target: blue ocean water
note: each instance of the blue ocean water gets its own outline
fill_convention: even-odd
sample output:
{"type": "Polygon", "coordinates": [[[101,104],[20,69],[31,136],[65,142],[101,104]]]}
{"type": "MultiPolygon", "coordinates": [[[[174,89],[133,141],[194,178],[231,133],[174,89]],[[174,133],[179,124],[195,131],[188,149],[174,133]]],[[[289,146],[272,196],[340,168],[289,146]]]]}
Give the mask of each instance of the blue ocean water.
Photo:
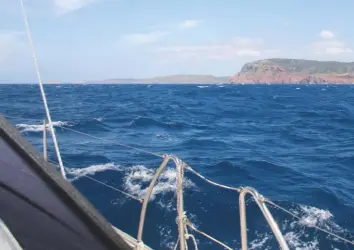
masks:
{"type": "MultiPolygon", "coordinates": [[[[326,85],[302,85],[204,85],[46,85],[45,88],[63,159],[73,185],[115,226],[136,237],[141,204],[84,177],[88,176],[140,197],[144,195],[155,170],[161,162],[159,158],[119,146],[119,142],[157,153],[175,154],[205,176],[216,182],[232,186],[252,186],[265,196],[299,216],[302,220],[298,221],[278,209],[269,207],[292,249],[354,249],[354,247],[314,229],[314,224],[354,241],[354,86],[326,85]],[[66,128],[80,131],[106,140],[100,140],[78,134],[66,128]]],[[[187,171],[184,193],[187,217],[200,229],[236,249],[240,249],[238,194],[212,186],[187,171]]],[[[154,198],[149,204],[143,240],[154,249],[172,249],[177,239],[175,200],[176,174],[172,164],[164,173],[155,190],[154,198]]],[[[45,117],[38,85],[0,85],[0,112],[5,115],[38,150],[42,150],[41,120],[45,117]]],[[[249,199],[247,207],[250,249],[277,249],[276,241],[255,203],[249,199]]],[[[223,249],[199,235],[195,233],[200,249],[223,249]]],[[[56,161],[52,145],[49,140],[49,159],[56,161]]]]}

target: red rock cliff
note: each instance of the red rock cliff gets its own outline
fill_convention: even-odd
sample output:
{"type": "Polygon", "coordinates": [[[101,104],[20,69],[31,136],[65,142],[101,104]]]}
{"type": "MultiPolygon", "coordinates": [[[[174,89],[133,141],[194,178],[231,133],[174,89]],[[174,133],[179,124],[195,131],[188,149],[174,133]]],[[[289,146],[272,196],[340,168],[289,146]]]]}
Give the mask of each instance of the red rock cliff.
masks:
{"type": "Polygon", "coordinates": [[[298,83],[305,84],[322,84],[331,83],[354,84],[354,63],[326,62],[306,60],[284,59],[267,59],[245,64],[240,72],[230,78],[230,82],[235,83],[256,84],[261,83],[280,84],[289,83],[294,84],[298,83]]]}

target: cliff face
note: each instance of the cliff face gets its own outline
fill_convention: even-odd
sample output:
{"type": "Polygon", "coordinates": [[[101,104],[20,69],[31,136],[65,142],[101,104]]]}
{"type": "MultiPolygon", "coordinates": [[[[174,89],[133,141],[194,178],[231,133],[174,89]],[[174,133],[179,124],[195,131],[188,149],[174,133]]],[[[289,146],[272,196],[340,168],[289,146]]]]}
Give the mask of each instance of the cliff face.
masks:
{"type": "Polygon", "coordinates": [[[285,83],[319,84],[330,83],[345,83],[350,84],[354,83],[354,63],[331,62],[306,60],[284,59],[267,59],[245,64],[240,72],[230,78],[230,82],[235,83],[247,83],[251,84],[264,83],[278,84],[285,83]]]}

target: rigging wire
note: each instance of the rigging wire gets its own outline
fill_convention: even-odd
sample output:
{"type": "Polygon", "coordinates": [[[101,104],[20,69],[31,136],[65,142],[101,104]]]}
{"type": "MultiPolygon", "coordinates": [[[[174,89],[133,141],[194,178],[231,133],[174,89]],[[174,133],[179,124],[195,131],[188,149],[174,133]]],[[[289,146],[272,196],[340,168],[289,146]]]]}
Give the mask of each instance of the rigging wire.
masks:
{"type": "Polygon", "coordinates": [[[218,240],[207,234],[197,229],[191,222],[187,220],[186,225],[194,231],[202,235],[212,241],[224,247],[225,249],[232,250],[232,248],[226,245],[218,240]]]}
{"type": "Polygon", "coordinates": [[[164,158],[164,156],[160,154],[149,151],[132,146],[118,142],[112,139],[108,139],[94,136],[91,135],[80,131],[65,127],[61,127],[62,129],[74,132],[75,133],[87,136],[94,139],[106,141],[112,142],[116,145],[130,149],[132,149],[140,152],[143,153],[161,158],[164,158]]]}
{"type": "MultiPolygon", "coordinates": [[[[79,134],[98,140],[107,141],[111,142],[116,145],[126,148],[135,150],[149,155],[154,156],[161,158],[164,158],[164,155],[156,153],[142,149],[129,145],[122,143],[116,141],[116,140],[99,137],[98,137],[73,129],[62,126],[60,126],[61,129],[66,130],[79,134]]],[[[15,119],[31,120],[36,121],[41,121],[41,119],[28,118],[13,116],[4,115],[5,117],[15,119]]]]}
{"type": "Polygon", "coordinates": [[[37,78],[39,85],[42,98],[45,110],[51,133],[59,165],[62,176],[66,179],[66,176],[64,168],[62,161],[60,152],[56,137],[56,135],[53,126],[51,117],[46,98],[40,73],[37,59],[33,42],[31,35],[31,31],[29,25],[27,16],[24,5],[23,0],[20,0],[23,18],[30,47],[32,54],[34,65],[36,72],[37,78]]]}
{"type": "Polygon", "coordinates": [[[100,181],[94,178],[90,177],[86,175],[84,175],[84,177],[89,179],[95,182],[107,187],[124,195],[141,203],[143,203],[143,199],[136,197],[128,193],[114,187],[110,185],[100,181]]]}
{"type": "MultiPolygon", "coordinates": [[[[143,202],[143,199],[140,198],[126,192],[108,184],[98,180],[95,178],[86,175],[82,175],[80,176],[88,179],[92,181],[102,185],[113,190],[118,192],[124,195],[141,203],[143,202]]],[[[54,164],[59,164],[56,162],[51,160],[47,160],[54,164]]],[[[71,173],[69,172],[68,172],[69,174],[71,173]]],[[[66,161],[65,163],[67,164],[66,161]]]]}
{"type": "Polygon", "coordinates": [[[189,166],[187,165],[185,165],[185,168],[191,172],[205,181],[210,184],[213,185],[217,186],[221,188],[230,190],[238,192],[242,191],[241,190],[241,188],[237,188],[224,185],[220,184],[219,184],[208,179],[199,173],[189,166]]]}

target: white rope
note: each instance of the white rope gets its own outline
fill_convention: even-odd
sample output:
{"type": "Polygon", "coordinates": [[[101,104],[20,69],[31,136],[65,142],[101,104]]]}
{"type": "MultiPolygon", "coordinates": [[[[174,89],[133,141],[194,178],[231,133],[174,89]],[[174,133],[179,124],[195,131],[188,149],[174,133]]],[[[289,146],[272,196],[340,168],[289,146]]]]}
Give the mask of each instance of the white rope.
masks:
{"type": "Polygon", "coordinates": [[[208,179],[200,174],[192,168],[190,166],[186,165],[185,164],[185,168],[202,179],[210,184],[217,186],[221,188],[222,188],[235,191],[240,192],[241,190],[240,188],[230,187],[225,185],[219,184],[208,179]]]}
{"type": "MultiPolygon", "coordinates": [[[[186,218],[185,221],[184,225],[185,235],[186,242],[187,240],[189,240],[191,238],[194,245],[194,249],[197,250],[198,250],[198,246],[195,238],[194,235],[190,234],[189,234],[186,222],[186,218]]],[[[187,241],[186,244],[186,250],[188,249],[188,246],[187,241]]]]}
{"type": "Polygon", "coordinates": [[[50,129],[55,149],[60,169],[62,175],[66,180],[66,176],[61,157],[55,133],[53,126],[52,121],[45,94],[42,82],[36,55],[32,39],[27,16],[26,13],[24,5],[23,0],[20,0],[22,12],[23,17],[26,28],[29,44],[32,51],[32,55],[35,68],[39,85],[43,101],[44,106],[50,129]]]}
{"type": "Polygon", "coordinates": [[[177,221],[179,237],[180,241],[179,240],[180,249],[183,250],[187,250],[188,246],[186,242],[185,235],[185,220],[185,214],[183,200],[183,188],[184,168],[184,164],[178,157],[174,156],[170,156],[170,157],[174,162],[176,166],[176,170],[177,174],[176,179],[176,193],[177,199],[176,203],[177,209],[176,207],[177,213],[177,221]]]}
{"type": "Polygon", "coordinates": [[[177,249],[179,242],[179,237],[178,235],[177,240],[176,242],[173,250],[177,250],[177,249]]]}
{"type": "Polygon", "coordinates": [[[188,234],[187,237],[192,239],[192,241],[194,245],[194,249],[197,250],[198,250],[198,246],[195,238],[194,235],[190,234],[188,234]]]}
{"type": "Polygon", "coordinates": [[[187,223],[186,221],[187,226],[191,228],[191,229],[207,238],[216,243],[220,245],[226,249],[231,250],[232,250],[232,248],[226,245],[218,240],[207,234],[197,229],[191,222],[187,220],[187,223]]]}
{"type": "MultiPolygon", "coordinates": [[[[328,234],[332,236],[345,242],[354,246],[354,242],[344,238],[331,232],[327,230],[322,228],[315,225],[313,226],[310,226],[312,227],[317,229],[318,230],[328,234]]],[[[301,219],[300,217],[288,210],[280,206],[273,202],[268,199],[265,199],[265,203],[266,202],[271,205],[279,209],[295,218],[300,221],[301,219]]],[[[311,227],[309,226],[307,226],[305,223],[305,226],[309,227],[311,227]]]]}
{"type": "Polygon", "coordinates": [[[188,246],[187,242],[190,236],[190,234],[188,232],[187,226],[185,222],[186,222],[186,218],[184,215],[183,223],[184,231],[185,245],[185,249],[188,250],[188,246]]]}

